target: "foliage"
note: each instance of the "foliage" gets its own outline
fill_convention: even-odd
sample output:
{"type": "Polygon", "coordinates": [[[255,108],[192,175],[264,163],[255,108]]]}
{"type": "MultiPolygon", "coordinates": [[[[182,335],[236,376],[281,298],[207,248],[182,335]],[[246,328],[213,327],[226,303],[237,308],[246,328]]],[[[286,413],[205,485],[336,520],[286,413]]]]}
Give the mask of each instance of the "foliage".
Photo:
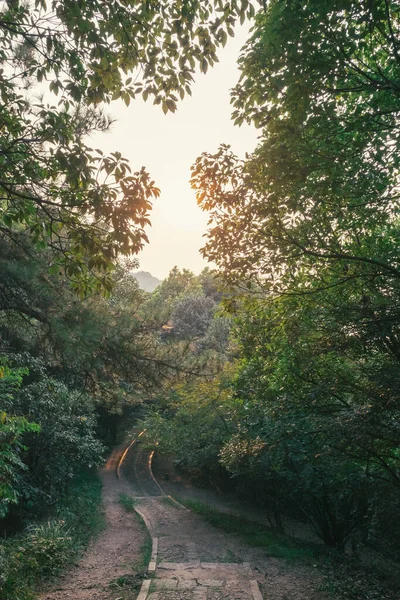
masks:
{"type": "Polygon", "coordinates": [[[204,370],[203,362],[209,362],[209,368],[219,369],[218,363],[225,362],[230,352],[230,340],[231,322],[229,318],[220,314],[219,308],[223,294],[220,288],[220,282],[215,272],[206,267],[197,277],[187,269],[180,270],[175,266],[166,278],[148,298],[144,303],[141,309],[142,318],[149,324],[162,322],[162,338],[165,343],[170,343],[176,353],[179,347],[184,355],[188,367],[195,358],[193,365],[193,374],[196,369],[199,374],[204,370]]]}
{"type": "MultiPolygon", "coordinates": [[[[5,480],[3,494],[7,508],[11,501],[15,503],[3,524],[4,529],[13,531],[22,520],[45,515],[47,510],[65,494],[72,476],[84,466],[96,465],[102,460],[103,444],[115,444],[118,424],[163,384],[175,382],[206,370],[213,372],[219,368],[218,352],[207,347],[196,352],[189,348],[187,339],[163,341],[161,316],[152,312],[152,297],[138,289],[137,281],[132,273],[135,263],[129,262],[117,266],[113,273],[113,291],[107,299],[99,294],[80,300],[71,289],[68,280],[60,273],[48,274],[47,269],[51,254],[47,251],[38,252],[22,232],[19,237],[21,247],[17,252],[11,242],[4,239],[0,242],[2,253],[0,264],[4,276],[0,282],[0,313],[1,349],[7,354],[10,367],[2,372],[8,376],[0,379],[1,406],[7,414],[7,420],[2,423],[2,428],[8,428],[1,447],[5,480]]],[[[179,286],[170,285],[171,306],[182,301],[184,294],[179,286]]],[[[194,274],[187,272],[183,277],[200,290],[194,274]]],[[[214,305],[214,301],[203,296],[209,312],[214,305]]],[[[170,280],[179,279],[178,274],[172,273],[170,280]]],[[[202,341],[208,331],[202,330],[202,341]]]]}
{"type": "Polygon", "coordinates": [[[40,425],[40,435],[26,437],[26,449],[23,460],[29,469],[23,478],[22,494],[30,509],[34,509],[36,513],[40,513],[50,504],[54,504],[67,489],[72,478],[84,467],[90,467],[101,464],[103,447],[96,435],[96,418],[89,399],[81,392],[69,389],[62,383],[45,376],[41,381],[28,385],[23,389],[14,405],[14,412],[25,414],[32,420],[40,425]]]}
{"type": "MultiPolygon", "coordinates": [[[[350,544],[368,546],[398,557],[400,440],[398,397],[400,344],[399,259],[399,4],[385,0],[273,0],[263,4],[239,63],[242,76],[232,95],[234,121],[251,123],[260,128],[260,143],[253,154],[240,161],[227,146],[198,158],[191,177],[201,207],[210,212],[210,227],[203,253],[219,267],[218,274],[206,269],[198,276],[175,267],[151,296],[140,291],[128,265],[116,266],[116,256],[136,254],[146,240],[149,210],[158,190],[144,170],[134,174],[118,151],[106,156],[85,146],[85,136],[93,129],[105,130],[110,122],[100,104],[120,98],[128,104],[134,96],[151,97],[167,113],[189,91],[196,63],[205,72],[236,21],[255,12],[246,0],[226,4],[221,1],[140,3],[112,6],[100,0],[77,5],[65,0],[46,13],[41,1],[31,10],[17,2],[8,2],[1,15],[2,106],[0,232],[0,320],[2,349],[10,358],[0,385],[6,415],[1,417],[0,448],[4,461],[6,507],[17,501],[19,514],[62,497],[64,483],[84,464],[98,460],[101,448],[94,431],[98,414],[102,438],[114,439],[117,417],[147,398],[161,382],[171,389],[153,404],[148,436],[173,454],[188,471],[227,474],[254,492],[274,516],[276,527],[284,528],[286,513],[307,521],[328,546],[343,551],[350,544]],[[232,354],[232,320],[238,361],[216,375],[232,354]],[[44,87],[52,81],[35,104],[29,102],[40,81],[44,87]],[[71,293],[72,289],[90,297],[80,301],[71,293]],[[230,315],[218,316],[221,301],[230,315]],[[107,299],[93,292],[107,289],[107,299]],[[179,384],[202,373],[206,377],[179,384]]],[[[50,530],[35,530],[46,548],[53,543],[50,530]]]]}
{"type": "MultiPolygon", "coordinates": [[[[1,549],[1,584],[11,600],[30,597],[32,584],[64,566],[76,548],[75,517],[56,515],[47,524],[43,521],[55,506],[61,506],[79,470],[101,463],[104,442],[115,442],[118,421],[161,385],[205,368],[212,350],[187,353],[188,343],[183,339],[166,344],[162,337],[163,314],[168,317],[192,285],[192,292],[202,294],[202,284],[192,273],[175,271],[152,299],[140,290],[131,271],[139,266],[136,260],[121,262],[121,258],[136,255],[146,243],[150,209],[159,191],[144,168],[135,173],[118,150],[107,155],[86,145],[89,133],[107,130],[112,121],[103,105],[119,99],[127,105],[137,96],[151,100],[165,112],[175,112],[178,100],[189,94],[196,66],[204,73],[217,61],[217,50],[224,45],[236,22],[255,14],[248,0],[186,2],[132,2],[112,4],[104,1],[3,2],[0,9],[0,165],[0,353],[8,358],[0,363],[0,517],[3,534],[16,536],[1,549]],[[24,533],[18,533],[25,523],[30,523],[24,533]]],[[[207,271],[202,280],[214,298],[206,298],[206,323],[201,325],[201,338],[206,336],[215,303],[215,288],[207,271]]]]}
{"type": "Polygon", "coordinates": [[[197,279],[206,297],[213,299],[216,304],[220,303],[223,297],[221,280],[220,279],[217,272],[215,270],[211,270],[209,267],[205,267],[202,271],[198,276],[197,279]]]}
{"type": "Polygon", "coordinates": [[[69,0],[48,4],[43,0],[33,3],[3,2],[0,17],[0,60],[2,72],[0,91],[2,101],[0,150],[2,170],[0,212],[1,235],[18,242],[18,232],[25,229],[38,248],[51,247],[54,255],[52,267],[57,270],[61,265],[76,288],[84,295],[94,289],[111,289],[109,271],[118,255],[136,254],[147,240],[144,228],[148,225],[152,199],[158,196],[159,191],[144,168],[132,174],[127,162],[117,150],[106,155],[84,143],[85,136],[93,130],[106,130],[110,122],[100,105],[120,98],[127,104],[139,94],[145,100],[149,97],[166,112],[175,111],[178,99],[189,93],[196,64],[204,72],[217,61],[217,49],[225,44],[235,22],[255,12],[247,0],[233,1],[227,7],[222,0],[195,2],[128,2],[112,6],[104,0],[76,3],[69,0]]]}
{"type": "Polygon", "coordinates": [[[224,441],[228,440],[233,430],[232,423],[235,419],[236,412],[229,388],[229,375],[224,378],[217,378],[211,381],[204,381],[188,384],[172,390],[169,395],[161,400],[155,405],[154,410],[147,419],[145,425],[148,430],[145,436],[159,444],[160,448],[174,455],[177,463],[193,472],[205,471],[214,469],[218,459],[218,454],[224,441]]]}
{"type": "Polygon", "coordinates": [[[394,552],[400,532],[391,526],[391,514],[398,514],[399,463],[398,394],[399,331],[398,194],[399,95],[396,82],[400,65],[397,44],[400,17],[398,2],[270,1],[260,15],[240,59],[241,79],[232,96],[236,123],[247,121],[260,128],[260,142],[254,154],[241,161],[225,145],[215,154],[202,154],[193,168],[192,182],[202,208],[210,212],[210,227],[203,253],[218,265],[220,275],[232,292],[225,295],[225,305],[237,318],[237,335],[242,362],[233,386],[243,409],[241,425],[221,450],[220,459],[228,470],[260,482],[273,494],[270,500],[279,510],[296,508],[310,521],[327,544],[341,549],[349,538],[394,552]],[[381,542],[374,533],[374,522],[387,523],[380,530],[381,542]]]}
{"type": "MultiPolygon", "coordinates": [[[[27,468],[21,457],[22,452],[26,449],[23,443],[23,436],[28,432],[40,432],[40,427],[36,423],[28,421],[24,416],[10,416],[3,410],[0,414],[0,519],[5,517],[9,509],[9,505],[18,503],[20,496],[20,481],[22,473],[27,468]]],[[[5,358],[0,356],[0,398],[2,408],[9,409],[13,403],[13,396],[21,385],[23,375],[27,374],[26,369],[10,369],[5,358]]]]}
{"type": "Polygon", "coordinates": [[[6,600],[31,600],[34,596],[34,589],[46,578],[55,576],[83,550],[91,537],[104,527],[104,520],[101,511],[101,484],[94,472],[82,474],[75,478],[66,497],[57,508],[56,513],[43,522],[31,523],[24,532],[14,537],[0,543],[0,596],[6,600]]]}
{"type": "MultiPolygon", "coordinates": [[[[4,269],[4,277],[0,283],[0,324],[5,342],[12,347],[13,352],[24,352],[41,359],[44,367],[48,366],[52,375],[72,387],[89,392],[118,412],[124,403],[132,400],[135,394],[138,399],[145,389],[157,383],[162,373],[166,375],[177,369],[170,349],[160,345],[159,338],[162,322],[158,314],[147,319],[144,308],[148,295],[139,290],[134,276],[130,272],[132,264],[120,265],[113,273],[113,292],[108,299],[98,295],[82,300],[72,293],[67,279],[57,274],[50,276],[46,273],[49,255],[44,252],[37,254],[27,240],[21,237],[32,256],[28,258],[23,251],[16,252],[12,246],[4,241],[1,247],[3,251],[1,265],[4,269]]],[[[38,377],[40,368],[36,363],[35,368],[38,377]]]]}
{"type": "Polygon", "coordinates": [[[204,336],[209,328],[213,315],[215,305],[212,299],[200,294],[185,295],[175,306],[171,316],[171,320],[174,330],[174,334],[183,338],[194,339],[204,336]]]}
{"type": "Polygon", "coordinates": [[[230,349],[231,334],[232,324],[231,320],[228,316],[216,314],[210,323],[206,334],[201,342],[201,347],[206,349],[209,348],[215,350],[220,356],[228,356],[230,349]]]}
{"type": "Polygon", "coordinates": [[[176,303],[186,295],[200,293],[201,290],[194,274],[187,269],[180,270],[175,266],[170,272],[167,278],[163,280],[152,295],[145,308],[145,315],[147,320],[151,320],[157,314],[157,319],[161,319],[164,324],[168,323],[173,309],[176,303]]]}
{"type": "Polygon", "coordinates": [[[252,489],[252,496],[266,503],[278,527],[284,528],[284,514],[288,512],[308,521],[327,545],[342,549],[348,539],[395,552],[399,531],[392,523],[391,515],[399,513],[398,496],[393,488],[397,483],[399,437],[397,404],[394,400],[398,386],[394,361],[379,353],[374,343],[367,350],[363,337],[350,335],[345,326],[348,322],[342,303],[332,313],[332,306],[319,304],[317,296],[295,296],[263,305],[254,301],[243,307],[236,321],[242,363],[221,382],[198,383],[187,389],[177,390],[158,411],[162,414],[150,419],[150,427],[161,446],[174,453],[178,462],[190,471],[215,469],[219,463],[237,478],[238,483],[252,489]],[[345,323],[338,329],[342,317],[345,323]]]}
{"type": "Polygon", "coordinates": [[[213,156],[205,154],[198,161],[193,174],[193,185],[199,192],[199,203],[211,213],[212,225],[205,251],[222,269],[230,281],[240,280],[247,275],[255,279],[260,277],[270,291],[280,291],[295,287],[305,290],[314,277],[323,285],[327,267],[331,270],[337,283],[382,276],[391,284],[399,275],[394,241],[397,235],[398,196],[396,192],[398,167],[397,136],[399,102],[398,91],[395,85],[399,64],[395,39],[399,16],[397,3],[377,2],[271,2],[265,14],[259,15],[254,32],[241,58],[242,80],[233,93],[236,119],[247,119],[261,127],[261,142],[254,155],[244,162],[236,159],[226,146],[213,156]]]}

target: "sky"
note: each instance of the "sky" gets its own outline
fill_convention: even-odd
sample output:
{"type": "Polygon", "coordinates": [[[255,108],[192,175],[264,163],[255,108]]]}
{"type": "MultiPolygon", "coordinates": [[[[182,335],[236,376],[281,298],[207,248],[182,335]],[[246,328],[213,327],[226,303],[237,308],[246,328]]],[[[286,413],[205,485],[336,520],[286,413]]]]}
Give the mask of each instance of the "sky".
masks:
{"type": "Polygon", "coordinates": [[[161,279],[165,278],[173,267],[187,268],[198,274],[207,264],[198,251],[204,242],[203,236],[206,231],[207,217],[197,206],[195,195],[189,184],[191,165],[203,151],[214,152],[223,143],[231,144],[233,152],[242,157],[253,150],[257,141],[257,131],[249,126],[235,127],[231,120],[230,89],[237,83],[239,75],[236,65],[237,58],[248,34],[246,26],[236,29],[235,38],[228,39],[226,47],[219,52],[220,62],[205,75],[198,73],[192,86],[192,94],[179,103],[177,113],[164,115],[160,106],[154,106],[151,101],[146,103],[139,99],[134,100],[128,108],[121,102],[114,102],[108,111],[116,120],[108,133],[96,134],[92,143],[106,152],[119,151],[128,159],[134,172],[144,165],[161,191],[161,196],[155,200],[151,217],[152,227],[147,229],[150,242],[138,256],[140,263],[139,270],[147,271],[161,279]]]}

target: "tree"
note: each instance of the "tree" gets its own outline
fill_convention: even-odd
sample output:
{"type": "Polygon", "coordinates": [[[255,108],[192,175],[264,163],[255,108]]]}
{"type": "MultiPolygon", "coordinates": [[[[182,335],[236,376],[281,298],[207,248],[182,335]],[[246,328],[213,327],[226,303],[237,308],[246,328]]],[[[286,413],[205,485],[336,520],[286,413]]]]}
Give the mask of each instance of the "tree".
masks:
{"type": "Polygon", "coordinates": [[[205,267],[199,275],[198,280],[204,292],[205,296],[209,297],[213,299],[215,303],[219,303],[222,299],[222,286],[218,274],[215,270],[211,270],[209,267],[205,267]]]}
{"type": "Polygon", "coordinates": [[[186,269],[179,270],[176,265],[170,272],[167,278],[165,278],[152,294],[144,308],[144,313],[145,317],[148,322],[154,321],[163,325],[170,326],[169,321],[173,310],[176,304],[187,294],[196,294],[201,292],[201,288],[194,274],[190,270],[186,269]]]}
{"type": "Polygon", "coordinates": [[[210,212],[210,227],[203,253],[219,266],[219,274],[237,295],[224,303],[239,319],[237,330],[243,361],[238,380],[238,393],[247,406],[245,425],[220,453],[224,465],[234,472],[250,473],[253,468],[264,482],[279,481],[310,519],[310,515],[326,543],[340,547],[356,529],[372,532],[377,504],[385,514],[385,539],[392,549],[398,537],[389,515],[398,511],[397,500],[385,508],[384,499],[396,497],[399,473],[397,396],[400,328],[399,313],[399,113],[400,107],[398,38],[400,14],[399,2],[335,1],[320,2],[272,1],[257,17],[255,29],[240,59],[241,81],[233,92],[234,118],[238,124],[246,120],[260,128],[260,143],[254,154],[241,161],[224,145],[215,155],[205,154],[194,165],[192,182],[202,208],[210,212]]]}
{"type": "Polygon", "coordinates": [[[232,321],[228,316],[222,315],[214,315],[214,316],[210,323],[205,336],[201,343],[202,348],[210,348],[215,350],[222,356],[228,354],[230,337],[232,326],[232,321]]]}
{"type": "MultiPolygon", "coordinates": [[[[286,297],[263,306],[258,302],[247,305],[238,318],[237,329],[242,362],[235,385],[237,394],[244,402],[243,421],[239,432],[221,453],[223,464],[235,473],[252,474],[259,481],[264,481],[266,490],[276,489],[278,503],[284,507],[288,499],[297,507],[328,545],[342,547],[346,539],[362,530],[371,538],[377,499],[388,521],[392,511],[397,511],[396,504],[385,504],[384,499],[398,483],[398,407],[394,399],[398,387],[396,363],[378,345],[362,336],[355,326],[350,330],[349,316],[350,302],[339,302],[336,289],[322,299],[319,295],[286,297]]],[[[394,527],[383,534],[391,548],[397,539],[394,527]]]]}
{"type": "Polygon", "coordinates": [[[218,454],[222,445],[230,436],[234,428],[236,413],[236,407],[232,397],[228,368],[226,373],[220,375],[212,380],[195,381],[175,388],[167,396],[163,395],[156,404],[153,411],[148,415],[146,422],[146,437],[154,443],[160,444],[162,450],[173,454],[179,465],[196,474],[209,474],[218,470],[218,454]]]}
{"type": "Polygon", "coordinates": [[[74,476],[83,469],[101,465],[104,448],[97,435],[97,418],[92,399],[82,392],[67,386],[63,383],[44,374],[40,380],[23,387],[13,403],[13,413],[28,415],[29,421],[37,423],[40,427],[39,434],[28,434],[24,436],[25,448],[23,459],[26,470],[20,484],[20,494],[24,502],[21,508],[29,514],[44,515],[50,505],[55,504],[65,492],[74,476]]]}
{"type": "Polygon", "coordinates": [[[7,364],[0,365],[0,395],[1,513],[1,526],[44,515],[51,505],[59,501],[73,477],[83,468],[97,465],[102,460],[103,442],[115,444],[120,424],[163,384],[181,379],[196,369],[202,370],[204,361],[187,353],[187,343],[177,341],[174,345],[163,343],[160,336],[162,320],[146,321],[141,313],[149,295],[139,289],[135,277],[131,274],[132,263],[119,264],[113,272],[113,290],[107,298],[98,293],[81,300],[71,289],[68,279],[60,273],[48,273],[51,250],[37,250],[24,232],[19,235],[20,245],[16,248],[7,238],[0,240],[0,354],[7,356],[7,364]]]}
{"type": "Polygon", "coordinates": [[[366,280],[383,275],[391,283],[400,277],[395,241],[398,235],[398,132],[399,93],[396,83],[400,65],[395,37],[399,21],[399,5],[382,1],[376,2],[271,2],[266,12],[257,16],[257,26],[240,60],[242,80],[233,93],[234,117],[238,123],[248,120],[261,128],[261,143],[252,157],[240,162],[225,146],[215,155],[206,154],[198,160],[193,173],[193,185],[197,189],[200,204],[211,213],[212,225],[204,252],[220,266],[229,281],[238,281],[247,275],[278,293],[294,287],[307,286],[310,279],[317,277],[323,287],[326,268],[334,272],[337,283],[345,283],[359,277],[366,280]]]}
{"type": "Polygon", "coordinates": [[[215,307],[214,301],[200,294],[191,294],[183,297],[176,305],[171,315],[171,319],[174,329],[174,334],[182,338],[193,339],[203,337],[206,333],[210,325],[215,307]]]}
{"type": "MultiPolygon", "coordinates": [[[[261,299],[260,315],[252,308],[255,328],[261,317],[273,340],[295,330],[293,347],[278,350],[286,357],[283,372],[277,360],[270,375],[285,382],[285,390],[294,374],[298,388],[293,397],[298,397],[311,367],[317,401],[322,407],[327,396],[334,405],[339,397],[353,409],[363,403],[360,388],[371,404],[377,447],[381,433],[392,420],[391,409],[399,357],[399,268],[397,246],[399,217],[398,174],[398,129],[399,95],[395,80],[400,66],[396,38],[400,15],[397,3],[299,2],[271,2],[266,12],[258,16],[257,27],[241,59],[242,81],[234,92],[235,119],[253,121],[262,128],[262,140],[254,155],[243,162],[237,160],[226,146],[214,156],[205,155],[197,161],[193,179],[202,207],[210,211],[213,222],[204,252],[219,265],[226,282],[245,281],[245,294],[261,299]],[[292,358],[299,339],[302,349],[292,358]],[[349,377],[348,365],[359,377],[349,377]],[[279,301],[282,295],[289,297],[286,303],[279,301]]],[[[352,421],[355,428],[347,432],[344,439],[355,441],[357,427],[367,456],[376,452],[383,465],[388,457],[396,461],[392,433],[385,437],[385,449],[372,449],[373,430],[352,421]]],[[[390,477],[397,486],[397,466],[390,477]]],[[[252,345],[251,351],[256,355],[258,346],[252,345]]]]}
{"type": "Polygon", "coordinates": [[[94,2],[64,0],[47,6],[46,0],[38,0],[33,6],[17,1],[4,2],[0,13],[1,111],[0,157],[2,169],[0,188],[1,233],[18,243],[18,232],[25,229],[39,247],[50,246],[55,256],[77,288],[84,292],[94,288],[112,286],[107,270],[119,254],[136,254],[147,240],[145,232],[152,199],[160,193],[144,168],[131,175],[129,165],[118,151],[107,156],[87,146],[83,140],[90,129],[107,128],[108,120],[101,111],[101,104],[120,98],[127,104],[137,95],[161,105],[164,112],[175,111],[178,99],[189,92],[196,63],[204,73],[217,59],[217,48],[225,43],[237,18],[254,13],[248,0],[233,1],[227,6],[220,0],[196,2],[118,2],[114,4],[101,0],[94,2]],[[36,91],[45,94],[38,100],[36,91]]]}
{"type": "Polygon", "coordinates": [[[21,385],[23,375],[27,374],[26,369],[10,369],[4,356],[0,356],[0,395],[1,405],[3,409],[0,414],[0,520],[7,515],[11,504],[17,504],[20,499],[22,474],[27,468],[22,459],[23,452],[26,448],[23,443],[24,434],[28,432],[40,432],[40,425],[28,420],[23,416],[11,416],[5,411],[13,408],[14,396],[21,385]]]}

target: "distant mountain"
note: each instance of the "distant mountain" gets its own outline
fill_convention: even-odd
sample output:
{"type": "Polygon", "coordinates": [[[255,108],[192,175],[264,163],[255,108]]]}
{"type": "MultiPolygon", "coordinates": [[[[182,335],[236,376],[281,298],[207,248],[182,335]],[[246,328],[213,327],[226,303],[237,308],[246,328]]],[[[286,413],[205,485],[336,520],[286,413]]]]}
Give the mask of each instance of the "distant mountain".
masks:
{"type": "Polygon", "coordinates": [[[145,291],[149,292],[153,292],[157,286],[161,283],[161,280],[153,276],[148,272],[140,271],[135,273],[134,272],[134,276],[137,280],[140,288],[145,291]]]}

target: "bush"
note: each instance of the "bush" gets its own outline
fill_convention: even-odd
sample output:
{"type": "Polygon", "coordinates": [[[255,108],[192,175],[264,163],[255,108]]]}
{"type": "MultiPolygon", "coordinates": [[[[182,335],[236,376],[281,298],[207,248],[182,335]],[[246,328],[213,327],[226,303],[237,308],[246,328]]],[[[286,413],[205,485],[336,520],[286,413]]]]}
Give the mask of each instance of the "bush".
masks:
{"type": "Polygon", "coordinates": [[[59,381],[46,377],[42,381],[33,383],[23,388],[16,399],[14,409],[17,412],[28,415],[29,419],[40,425],[40,434],[26,433],[24,440],[26,448],[23,459],[28,468],[21,478],[21,495],[26,502],[18,508],[28,518],[45,516],[48,507],[53,505],[61,498],[74,476],[83,468],[90,468],[101,463],[104,448],[96,436],[96,420],[94,413],[93,401],[86,395],[71,389],[59,381]]]}
{"type": "Polygon", "coordinates": [[[0,597],[4,600],[31,600],[34,596],[34,590],[46,579],[56,577],[62,568],[69,564],[86,546],[91,536],[100,531],[104,524],[101,508],[101,484],[96,474],[91,472],[80,475],[74,480],[66,496],[53,516],[45,521],[28,525],[23,533],[0,543],[0,597]]]}

